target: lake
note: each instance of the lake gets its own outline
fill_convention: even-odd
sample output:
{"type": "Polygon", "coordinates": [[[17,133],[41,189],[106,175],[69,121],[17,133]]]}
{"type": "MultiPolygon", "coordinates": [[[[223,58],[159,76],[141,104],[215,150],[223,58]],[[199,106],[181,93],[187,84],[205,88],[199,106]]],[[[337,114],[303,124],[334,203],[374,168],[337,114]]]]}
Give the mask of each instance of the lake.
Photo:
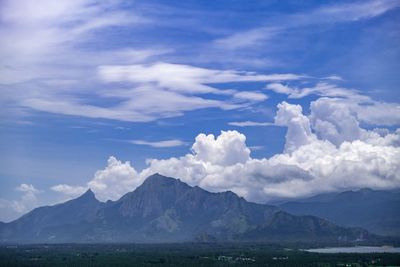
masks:
{"type": "Polygon", "coordinates": [[[354,247],[336,247],[326,248],[308,249],[304,251],[319,253],[400,253],[400,247],[396,247],[384,246],[380,247],[370,246],[358,246],[354,247]]]}

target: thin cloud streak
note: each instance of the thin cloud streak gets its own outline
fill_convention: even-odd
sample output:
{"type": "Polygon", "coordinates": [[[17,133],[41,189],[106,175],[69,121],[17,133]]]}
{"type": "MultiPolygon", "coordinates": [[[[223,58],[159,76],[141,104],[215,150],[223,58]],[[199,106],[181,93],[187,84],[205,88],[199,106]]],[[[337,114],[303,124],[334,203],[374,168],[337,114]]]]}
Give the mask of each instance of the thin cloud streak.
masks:
{"type": "Polygon", "coordinates": [[[281,16],[274,20],[272,25],[266,25],[251,29],[247,31],[233,33],[232,35],[214,40],[214,45],[217,47],[232,50],[243,49],[256,46],[263,42],[271,41],[276,36],[286,32],[287,30],[303,27],[307,27],[315,25],[352,22],[369,19],[379,16],[387,12],[400,6],[400,2],[395,0],[387,0],[379,1],[374,0],[370,1],[365,1],[354,3],[339,4],[318,8],[309,12],[281,16]]]}
{"type": "Polygon", "coordinates": [[[183,146],[187,145],[187,143],[177,139],[173,139],[169,140],[154,141],[136,140],[132,140],[127,142],[137,145],[141,145],[153,147],[158,148],[163,148],[176,147],[183,146]]]}
{"type": "Polygon", "coordinates": [[[273,122],[264,122],[246,121],[240,121],[236,122],[229,122],[228,125],[239,127],[246,127],[263,126],[280,126],[278,125],[277,125],[273,122]]]}

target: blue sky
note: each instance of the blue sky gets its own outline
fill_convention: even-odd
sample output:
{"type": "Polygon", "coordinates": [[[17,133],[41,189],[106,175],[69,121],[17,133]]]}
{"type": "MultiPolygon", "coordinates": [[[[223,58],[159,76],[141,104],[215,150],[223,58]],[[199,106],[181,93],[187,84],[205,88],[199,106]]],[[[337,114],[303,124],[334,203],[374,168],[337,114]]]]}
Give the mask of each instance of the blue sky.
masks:
{"type": "Polygon", "coordinates": [[[105,1],[100,4],[93,0],[55,1],[10,0],[0,2],[0,91],[1,110],[0,133],[0,220],[10,220],[38,205],[55,203],[77,195],[91,186],[102,200],[115,198],[135,188],[148,174],[156,171],[182,179],[192,185],[197,184],[212,191],[231,190],[253,201],[265,202],[275,198],[298,197],[323,192],[364,187],[391,188],[400,186],[399,167],[399,127],[400,5],[397,1],[105,1]],[[307,160],[295,158],[295,153],[310,153],[315,150],[334,159],[342,172],[316,171],[331,165],[328,160],[320,166],[314,166],[307,160]],[[367,178],[354,177],[361,165],[370,163],[377,169],[361,169],[367,178]],[[242,177],[229,179],[235,173],[234,165],[243,171],[242,177]],[[383,156],[363,158],[363,150],[383,156]],[[326,187],[319,185],[319,177],[326,179],[326,187]],[[350,159],[359,165],[346,167],[350,159]],[[214,134],[214,139],[198,135],[214,134]],[[219,168],[223,168],[225,174],[217,175],[219,168]],[[285,191],[288,181],[294,186],[285,191]],[[302,182],[290,177],[304,177],[302,182]],[[351,176],[351,183],[343,182],[351,176]],[[313,181],[311,186],[303,181],[313,181]]]}

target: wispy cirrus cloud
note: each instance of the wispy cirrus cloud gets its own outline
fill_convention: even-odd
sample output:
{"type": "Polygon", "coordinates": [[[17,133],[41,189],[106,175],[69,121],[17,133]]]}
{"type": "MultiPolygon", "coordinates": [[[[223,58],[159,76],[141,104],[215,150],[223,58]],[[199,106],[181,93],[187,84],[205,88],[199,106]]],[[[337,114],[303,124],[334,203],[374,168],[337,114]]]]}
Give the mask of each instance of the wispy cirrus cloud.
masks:
{"type": "Polygon", "coordinates": [[[64,194],[70,197],[76,197],[84,193],[87,189],[86,187],[82,186],[72,186],[65,184],[60,184],[58,185],[52,186],[50,189],[53,191],[64,194]]]}
{"type": "Polygon", "coordinates": [[[39,3],[27,0],[5,1],[1,2],[0,16],[3,25],[0,31],[0,37],[2,41],[0,45],[0,53],[3,63],[0,76],[0,82],[10,84],[36,79],[50,78],[56,76],[63,77],[71,75],[79,77],[80,66],[85,65],[90,61],[83,62],[82,57],[93,59],[100,58],[78,47],[98,37],[93,33],[112,27],[121,27],[134,24],[147,23],[147,19],[118,8],[119,2],[113,1],[98,2],[90,0],[67,1],[63,0],[57,2],[46,0],[39,3]],[[71,65],[79,70],[72,70],[71,65]]]}
{"type": "Polygon", "coordinates": [[[187,145],[187,143],[181,140],[176,139],[173,139],[169,140],[154,141],[138,140],[131,140],[128,142],[137,145],[141,145],[153,147],[158,148],[165,148],[174,147],[183,146],[187,145]]]}
{"type": "Polygon", "coordinates": [[[80,92],[75,93],[69,93],[67,98],[64,94],[37,95],[20,100],[20,105],[37,110],[61,114],[87,117],[92,118],[100,118],[136,122],[151,121],[161,118],[180,116],[188,111],[209,108],[215,108],[225,110],[231,110],[249,106],[253,103],[263,101],[269,97],[258,91],[249,91],[234,89],[219,89],[215,84],[232,83],[278,81],[297,80],[305,76],[293,74],[260,74],[252,72],[243,72],[232,70],[222,70],[197,67],[188,65],[159,62],[159,63],[144,65],[140,64],[122,66],[118,65],[100,66],[98,70],[98,76],[105,85],[114,87],[89,92],[93,97],[103,101],[114,100],[107,106],[99,106],[87,103],[87,99],[80,97],[80,92]],[[219,95],[223,98],[216,99],[211,95],[219,95]]]}
{"type": "Polygon", "coordinates": [[[272,41],[276,36],[284,33],[290,30],[303,27],[307,27],[315,25],[327,25],[337,23],[353,22],[373,18],[382,15],[388,11],[399,7],[400,3],[395,0],[385,0],[381,1],[372,0],[352,3],[336,4],[325,6],[309,11],[276,17],[271,19],[263,25],[246,31],[236,32],[228,36],[214,40],[214,46],[231,50],[244,49],[256,46],[263,42],[272,41]]]}
{"type": "Polygon", "coordinates": [[[277,93],[287,95],[289,99],[297,99],[305,97],[309,95],[315,95],[327,97],[342,97],[362,100],[366,100],[370,99],[369,97],[361,94],[358,90],[347,88],[341,87],[335,84],[323,82],[319,82],[313,86],[302,87],[296,86],[290,86],[286,84],[278,83],[271,83],[266,86],[265,89],[273,91],[277,93]]]}
{"type": "Polygon", "coordinates": [[[275,126],[277,125],[273,122],[265,122],[247,121],[238,121],[236,122],[229,122],[228,125],[239,127],[246,127],[263,126],[275,126]]]}
{"type": "Polygon", "coordinates": [[[210,84],[216,84],[232,82],[256,82],[298,80],[306,76],[291,73],[277,74],[261,74],[250,72],[231,70],[222,70],[205,68],[181,64],[173,64],[165,62],[158,62],[153,64],[143,65],[120,65],[100,66],[98,74],[101,79],[106,82],[129,82],[135,84],[151,84],[174,91],[195,94],[204,94],[208,93],[219,94],[231,94],[237,92],[234,90],[222,90],[211,86],[210,84]]]}

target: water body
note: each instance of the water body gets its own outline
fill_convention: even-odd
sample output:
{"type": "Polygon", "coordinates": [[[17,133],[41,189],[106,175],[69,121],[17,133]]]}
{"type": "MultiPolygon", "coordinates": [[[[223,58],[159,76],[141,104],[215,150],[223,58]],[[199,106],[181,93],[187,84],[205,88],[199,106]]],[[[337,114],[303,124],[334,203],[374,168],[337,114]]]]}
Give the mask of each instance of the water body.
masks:
{"type": "Polygon", "coordinates": [[[384,246],[380,247],[368,246],[358,246],[354,247],[339,247],[325,248],[309,249],[304,251],[319,253],[400,253],[400,247],[396,247],[384,246]]]}

